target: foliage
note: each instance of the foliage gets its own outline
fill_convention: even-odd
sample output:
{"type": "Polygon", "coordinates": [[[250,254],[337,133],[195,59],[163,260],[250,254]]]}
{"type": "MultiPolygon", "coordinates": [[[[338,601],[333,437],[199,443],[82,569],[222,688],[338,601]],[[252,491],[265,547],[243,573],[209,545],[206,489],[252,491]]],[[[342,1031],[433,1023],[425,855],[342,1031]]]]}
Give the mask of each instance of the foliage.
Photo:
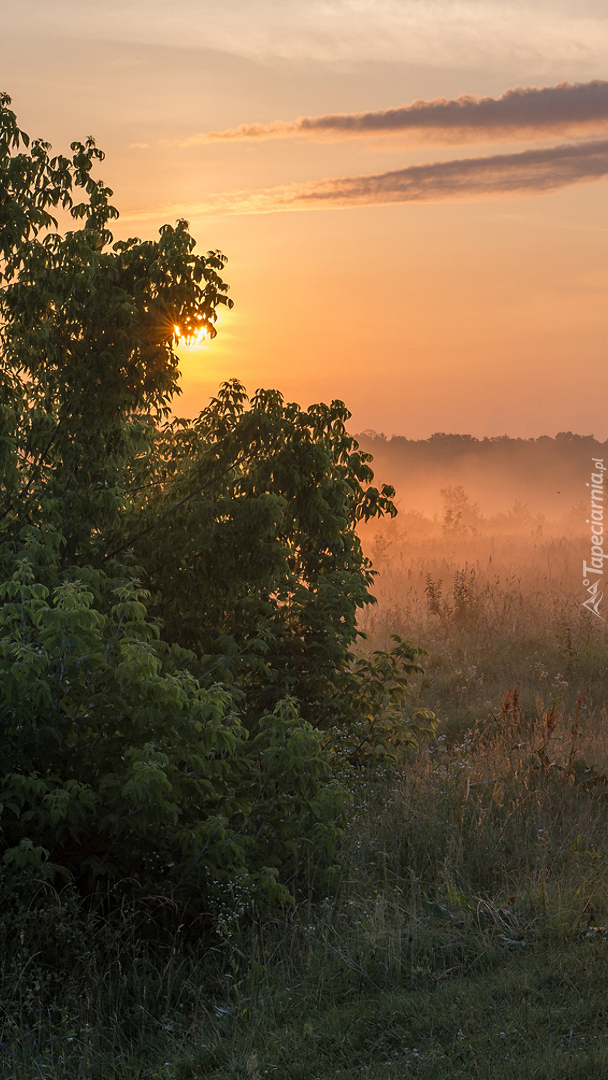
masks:
{"type": "Polygon", "coordinates": [[[359,658],[354,665],[354,673],[349,671],[340,686],[337,698],[341,712],[341,720],[330,733],[329,744],[334,752],[338,752],[341,760],[358,769],[374,764],[389,769],[399,761],[401,752],[405,747],[418,749],[424,737],[434,733],[437,723],[435,715],[429,708],[410,709],[409,705],[411,676],[425,673],[418,660],[427,654],[425,650],[415,646],[396,635],[390,635],[395,644],[390,650],[375,650],[370,657],[359,658]]]}
{"type": "Polygon", "coordinates": [[[4,864],[16,870],[38,865],[45,876],[66,872],[87,888],[97,879],[130,881],[145,888],[169,889],[172,895],[191,895],[202,888],[218,897],[236,877],[245,891],[284,895],[277,883],[278,869],[285,871],[288,852],[280,842],[301,834],[328,833],[338,808],[328,804],[326,779],[329,770],[313,732],[288,701],[262,717],[251,739],[239,718],[234,695],[220,685],[205,690],[187,667],[193,655],[160,640],[158,624],[146,617],[146,594],[131,580],[81,566],[79,581],[62,579],[52,553],[35,535],[26,538],[3,589],[1,666],[0,671],[4,741],[3,814],[4,864]],[[36,557],[45,559],[44,578],[60,581],[51,592],[36,573],[36,557]]]}
{"type": "Polygon", "coordinates": [[[442,580],[433,581],[430,574],[427,575],[425,591],[427,598],[427,606],[430,614],[437,617],[444,629],[454,628],[468,630],[474,630],[479,620],[481,601],[474,571],[461,568],[455,571],[451,597],[444,597],[442,580]]]}
{"type": "Polygon", "coordinates": [[[324,726],[335,711],[335,677],[350,664],[349,649],[357,637],[356,610],[371,602],[372,565],[364,557],[355,525],[383,512],[394,513],[390,487],[379,490],[369,486],[374,474],[345,426],[349,413],[340,401],[303,410],[274,391],[257,391],[248,408],[244,387],[232,380],[193,423],[178,419],[158,430],[145,466],[147,485],[126,519],[127,540],[144,571],[154,599],[154,609],[162,618],[165,637],[195,650],[217,669],[219,651],[222,675],[246,687],[251,710],[272,709],[285,694],[297,697],[307,719],[316,727],[324,726]]]}
{"type": "MultiPolygon", "coordinates": [[[[114,241],[107,224],[117,217],[108,188],[90,174],[103,156],[92,140],[72,144],[72,157],[51,156],[49,146],[20,132],[7,96],[0,99],[0,472],[2,483],[0,514],[0,712],[3,728],[1,829],[4,865],[17,883],[30,870],[49,880],[67,876],[92,895],[120,898],[126,889],[181,898],[197,913],[243,910],[252,903],[287,899],[303,866],[311,883],[331,871],[343,823],[344,792],[336,780],[333,759],[340,748],[322,733],[356,723],[359,712],[382,709],[381,664],[352,666],[357,611],[371,602],[372,567],[363,554],[356,531],[357,522],[394,511],[391,488],[374,489],[369,460],[346,430],[349,413],[340,401],[303,410],[274,391],[258,391],[249,403],[243,386],[232,380],[193,422],[169,416],[178,387],[177,335],[214,330],[217,306],[232,306],[220,274],[226,259],[217,251],[199,257],[185,221],[163,227],[157,241],[114,241]],[[81,226],[61,233],[51,212],[70,215],[81,226]]],[[[390,712],[396,742],[407,740],[411,726],[402,709],[390,712]]],[[[406,685],[389,659],[401,702],[406,685]]]]}
{"type": "Polygon", "coordinates": [[[443,515],[443,531],[446,536],[462,534],[469,532],[476,533],[480,521],[479,506],[475,503],[470,505],[468,497],[461,484],[454,487],[449,486],[439,491],[443,499],[444,510],[443,515]]]}

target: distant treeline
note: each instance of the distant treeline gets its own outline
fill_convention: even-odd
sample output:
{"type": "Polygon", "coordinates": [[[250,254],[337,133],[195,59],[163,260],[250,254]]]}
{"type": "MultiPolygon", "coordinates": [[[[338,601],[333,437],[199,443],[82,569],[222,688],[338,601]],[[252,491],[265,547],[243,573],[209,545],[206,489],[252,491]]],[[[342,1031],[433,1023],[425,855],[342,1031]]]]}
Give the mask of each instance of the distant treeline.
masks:
{"type": "Polygon", "coordinates": [[[401,436],[386,437],[369,429],[357,435],[360,447],[373,455],[377,479],[394,484],[403,506],[436,511],[440,506],[439,490],[450,484],[462,484],[471,498],[479,502],[483,512],[505,511],[516,500],[526,503],[532,512],[558,517],[586,499],[592,457],[608,457],[608,441],[602,443],[591,435],[579,435],[569,431],[558,433],[555,438],[544,435],[534,439],[512,438],[508,436],[478,438],[464,434],[435,433],[427,439],[416,440],[401,436]]]}

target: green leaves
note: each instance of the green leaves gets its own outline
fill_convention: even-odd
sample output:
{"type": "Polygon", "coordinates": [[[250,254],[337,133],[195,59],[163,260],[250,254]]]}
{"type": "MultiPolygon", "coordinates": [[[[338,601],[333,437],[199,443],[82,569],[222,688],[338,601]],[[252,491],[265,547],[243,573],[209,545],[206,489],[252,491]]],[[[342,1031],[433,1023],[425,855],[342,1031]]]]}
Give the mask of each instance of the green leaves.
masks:
{"type": "Polygon", "coordinates": [[[409,747],[417,749],[423,738],[435,732],[439,719],[428,709],[412,709],[409,705],[411,676],[424,673],[419,661],[425,654],[424,650],[405,641],[397,635],[391,635],[395,645],[389,652],[375,651],[370,658],[360,658],[352,668],[337,680],[336,694],[341,712],[341,721],[328,733],[327,746],[341,763],[346,762],[356,769],[379,766],[386,768],[397,763],[403,750],[409,747]]]}
{"type": "Polygon", "coordinates": [[[294,702],[280,703],[249,735],[239,715],[243,693],[220,685],[205,687],[184,662],[196,665],[196,656],[159,639],[159,626],[148,617],[145,594],[135,579],[113,578],[101,570],[82,568],[80,579],[36,558],[47,551],[31,529],[20,552],[12,557],[14,571],[5,584],[0,609],[0,677],[3,744],[0,824],[5,865],[17,874],[25,865],[47,866],[46,874],[68,873],[87,891],[103,888],[106,881],[128,880],[145,893],[166,889],[184,900],[220,889],[235,876],[246,877],[252,898],[287,897],[285,881],[293,876],[298,848],[315,826],[319,845],[339,835],[340,804],[327,801],[328,764],[316,733],[301,718],[294,702]],[[41,571],[50,585],[35,581],[41,571]]]}

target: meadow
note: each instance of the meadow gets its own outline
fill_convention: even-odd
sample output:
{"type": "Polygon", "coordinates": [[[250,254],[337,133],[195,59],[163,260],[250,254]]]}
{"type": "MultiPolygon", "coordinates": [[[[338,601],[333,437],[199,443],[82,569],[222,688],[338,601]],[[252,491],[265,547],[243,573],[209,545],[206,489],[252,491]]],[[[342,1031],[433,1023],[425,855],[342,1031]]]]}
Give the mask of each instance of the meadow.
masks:
{"type": "Polygon", "coordinates": [[[605,696],[605,623],[581,606],[587,596],[582,585],[581,565],[586,548],[580,507],[559,523],[529,522],[527,531],[520,531],[506,516],[485,522],[479,530],[446,529],[420,514],[403,515],[411,528],[402,528],[399,516],[394,525],[370,535],[367,547],[378,573],[375,589],[378,605],[367,609],[359,623],[368,636],[367,648],[386,648],[392,633],[401,634],[427,649],[426,677],[418,687],[419,698],[437,711],[449,732],[498,714],[503,694],[517,685],[523,711],[529,715],[553,702],[564,712],[572,711],[580,691],[588,704],[601,709],[605,696]]]}
{"type": "Polygon", "coordinates": [[[417,752],[406,752],[395,768],[349,775],[352,800],[336,888],[323,897],[304,887],[292,906],[272,916],[260,914],[234,889],[214,937],[196,942],[187,925],[151,934],[144,915],[124,909],[118,922],[85,915],[70,894],[41,885],[30,910],[11,910],[11,897],[4,897],[0,1078],[119,1080],[297,1080],[408,1077],[429,1080],[598,1078],[608,1076],[608,751],[605,623],[582,609],[579,567],[584,544],[578,528],[494,523],[494,530],[453,530],[414,514],[365,538],[380,573],[375,586],[378,604],[364,614],[362,652],[386,647],[395,632],[426,648],[425,671],[412,684],[412,704],[433,708],[441,719],[437,735],[417,752]]]}

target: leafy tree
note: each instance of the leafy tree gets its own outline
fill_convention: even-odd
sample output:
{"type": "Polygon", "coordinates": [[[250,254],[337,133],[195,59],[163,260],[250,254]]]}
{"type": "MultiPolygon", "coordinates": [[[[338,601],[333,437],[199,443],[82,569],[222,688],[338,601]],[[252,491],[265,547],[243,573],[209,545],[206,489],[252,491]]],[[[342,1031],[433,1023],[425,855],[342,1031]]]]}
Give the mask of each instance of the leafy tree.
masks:
{"type": "Polygon", "coordinates": [[[443,525],[444,535],[449,536],[465,535],[468,531],[475,534],[480,523],[479,507],[477,503],[469,504],[469,498],[461,484],[453,488],[450,486],[444,489],[440,489],[444,504],[443,525]]]}
{"type": "Polygon", "coordinates": [[[381,512],[395,513],[390,497],[393,490],[369,487],[373,473],[344,426],[350,414],[340,401],[307,409],[285,402],[276,391],[258,391],[247,408],[244,388],[234,381],[225,387],[193,423],[177,420],[159,430],[145,474],[155,482],[144,491],[128,522],[126,544],[130,544],[146,573],[166,638],[196,651],[247,690],[248,708],[254,712],[273,707],[285,694],[297,697],[307,719],[317,727],[326,727],[336,712],[335,679],[350,664],[350,648],[356,638],[356,610],[371,601],[372,570],[362,551],[355,524],[381,512]]]}
{"type": "Polygon", "coordinates": [[[223,386],[215,400],[193,421],[170,418],[178,386],[177,333],[214,332],[217,307],[231,304],[221,273],[226,259],[217,250],[198,256],[186,222],[161,228],[158,241],[113,241],[111,191],[91,174],[103,156],[92,140],[72,144],[72,157],[52,156],[47,143],[28,142],[5,96],[0,99],[0,468],[2,487],[0,514],[0,717],[3,729],[1,832],[6,873],[66,874],[88,890],[119,895],[126,881],[144,892],[167,890],[191,903],[219,903],[228,896],[286,899],[302,864],[330,870],[342,823],[344,792],[336,778],[336,758],[361,765],[378,739],[387,752],[416,735],[429,717],[407,718],[403,705],[408,673],[416,669],[415,652],[400,644],[388,659],[353,665],[357,609],[371,601],[372,570],[356,536],[357,521],[394,511],[391,488],[374,489],[369,460],[345,429],[349,414],[341,402],[301,409],[274,391],[259,391],[250,401],[236,380],[223,386]],[[401,705],[380,725],[376,714],[386,708],[377,677],[386,663],[401,705]],[[60,233],[56,214],[70,215],[80,226],[60,233]]]}

